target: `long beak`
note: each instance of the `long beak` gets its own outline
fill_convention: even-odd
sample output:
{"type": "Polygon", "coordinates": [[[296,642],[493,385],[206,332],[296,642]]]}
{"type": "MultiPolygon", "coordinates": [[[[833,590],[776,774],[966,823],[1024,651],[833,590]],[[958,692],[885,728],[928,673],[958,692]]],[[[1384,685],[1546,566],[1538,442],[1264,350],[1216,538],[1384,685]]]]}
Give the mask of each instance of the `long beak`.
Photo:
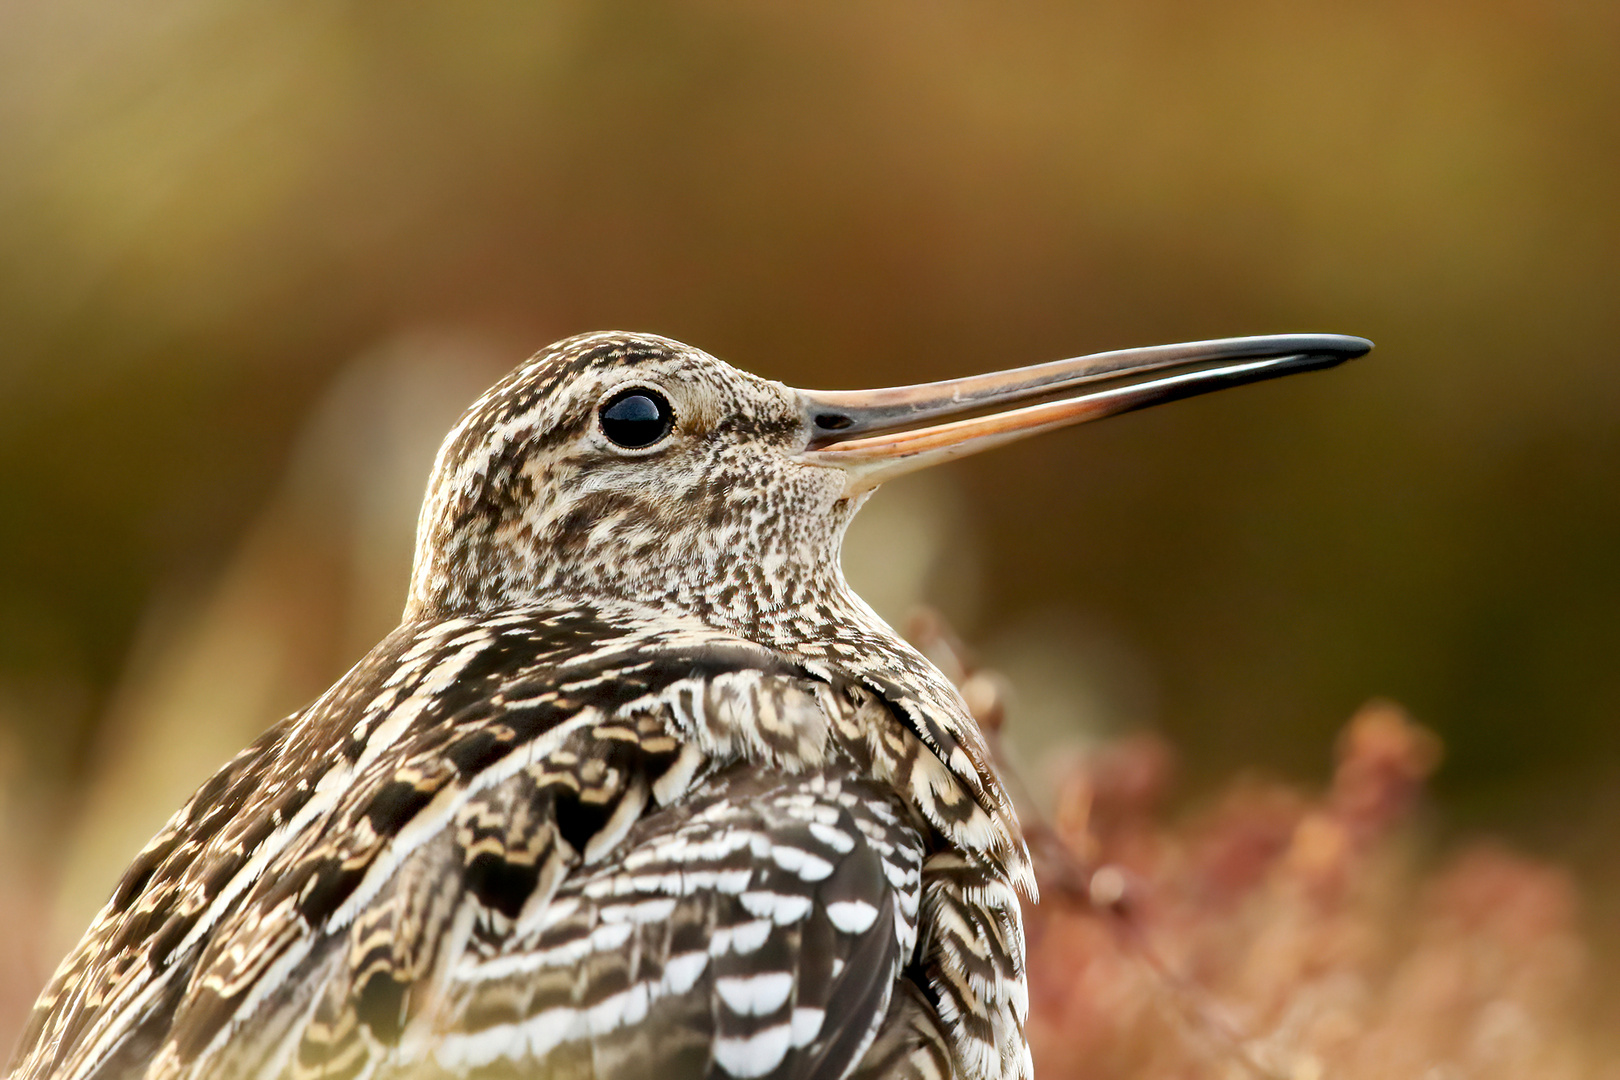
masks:
{"type": "Polygon", "coordinates": [[[1298,334],[1235,338],[1114,351],[975,376],[910,386],[858,391],[797,391],[811,435],[803,460],[848,471],[853,493],[938,462],[988,449],[1031,435],[1220,389],[1333,366],[1369,352],[1373,343],[1363,338],[1338,335],[1298,334]]]}

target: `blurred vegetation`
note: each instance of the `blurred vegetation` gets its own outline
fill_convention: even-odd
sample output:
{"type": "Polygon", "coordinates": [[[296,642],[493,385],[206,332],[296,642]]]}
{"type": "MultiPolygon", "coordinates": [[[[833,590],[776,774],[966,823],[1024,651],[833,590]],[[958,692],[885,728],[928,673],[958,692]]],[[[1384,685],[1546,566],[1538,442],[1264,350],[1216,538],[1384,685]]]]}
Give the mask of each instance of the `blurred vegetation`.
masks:
{"type": "Polygon", "coordinates": [[[1024,910],[1030,946],[1030,1043],[1040,1075],[1077,1078],[1299,1080],[1410,1077],[1426,1080],[1614,1080],[1620,1073],[1612,1025],[1593,1004],[1593,954],[1580,925],[1580,891],[1567,871],[1477,840],[1437,858],[1421,812],[1423,788],[1444,754],[1440,740],[1389,701],[1372,701],[1357,711],[1337,737],[1331,778],[1320,790],[1272,779],[1237,777],[1194,813],[1165,813],[1178,771],[1175,748],[1156,735],[1141,732],[1093,743],[1057,767],[1049,814],[1033,803],[1006,751],[1020,724],[1007,725],[1010,688],[1004,673],[978,666],[940,618],[925,609],[908,625],[914,640],[956,681],[1009,779],[1035,863],[1042,899],[1024,910]]]}
{"type": "MultiPolygon", "coordinates": [[[[0,887],[6,925],[35,926],[63,895],[71,939],[123,860],[201,774],[351,664],[398,603],[412,511],[436,431],[494,374],[549,340],[590,328],[653,329],[799,386],[855,386],[919,380],[1135,344],[1292,329],[1361,333],[1379,342],[1372,357],[1334,372],[1177,404],[955,465],[936,493],[893,491],[943,514],[953,587],[934,597],[1000,667],[1062,641],[1093,733],[1148,726],[1177,745],[1193,793],[1244,767],[1318,780],[1341,719],[1375,693],[1399,700],[1446,742],[1433,811],[1442,836],[1489,832],[1576,867],[1609,965],[1620,947],[1620,420],[1619,306],[1620,8],[1590,0],[1407,4],[945,2],[815,6],[760,2],[236,6],[205,0],[2,0],[0,21],[0,854],[30,871],[0,887]]],[[[0,1011],[32,996],[59,941],[12,933],[0,943],[0,1011]]]]}

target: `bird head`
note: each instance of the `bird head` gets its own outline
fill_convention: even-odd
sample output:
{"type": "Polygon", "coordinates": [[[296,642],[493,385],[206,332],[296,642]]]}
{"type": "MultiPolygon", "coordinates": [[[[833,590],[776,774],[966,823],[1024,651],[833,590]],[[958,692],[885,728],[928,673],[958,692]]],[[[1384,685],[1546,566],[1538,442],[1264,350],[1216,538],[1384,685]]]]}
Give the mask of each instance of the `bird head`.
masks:
{"type": "Polygon", "coordinates": [[[688,345],[654,335],[611,332],[577,336],[552,345],[518,367],[468,409],[441,447],[421,514],[407,619],[486,611],[533,603],[618,600],[680,609],[745,633],[788,620],[824,617],[849,596],[838,567],[845,527],[868,494],[885,479],[1032,434],[1215,389],[1338,364],[1371,348],[1364,339],[1326,335],[1280,335],[1120,351],[928,384],[864,391],[805,391],[748,374],[688,345]]]}

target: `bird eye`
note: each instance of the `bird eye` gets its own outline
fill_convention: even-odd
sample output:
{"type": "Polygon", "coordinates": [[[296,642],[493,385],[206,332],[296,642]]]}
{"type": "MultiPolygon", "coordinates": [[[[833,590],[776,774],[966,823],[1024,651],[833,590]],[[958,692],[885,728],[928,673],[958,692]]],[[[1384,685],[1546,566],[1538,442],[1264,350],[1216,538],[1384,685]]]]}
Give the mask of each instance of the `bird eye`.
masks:
{"type": "Polygon", "coordinates": [[[673,425],[673,412],[667,400],[655,391],[640,387],[624,390],[608,399],[599,409],[599,420],[602,431],[616,445],[628,449],[642,449],[657,443],[669,433],[673,425]]]}

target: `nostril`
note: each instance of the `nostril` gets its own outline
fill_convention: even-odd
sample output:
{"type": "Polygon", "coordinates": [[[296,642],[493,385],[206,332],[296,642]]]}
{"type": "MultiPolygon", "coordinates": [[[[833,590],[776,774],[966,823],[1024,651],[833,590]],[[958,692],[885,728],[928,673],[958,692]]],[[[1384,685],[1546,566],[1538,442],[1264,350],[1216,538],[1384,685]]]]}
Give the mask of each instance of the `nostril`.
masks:
{"type": "Polygon", "coordinates": [[[841,414],[826,413],[815,415],[815,425],[824,430],[842,430],[852,426],[853,418],[841,414]]]}

